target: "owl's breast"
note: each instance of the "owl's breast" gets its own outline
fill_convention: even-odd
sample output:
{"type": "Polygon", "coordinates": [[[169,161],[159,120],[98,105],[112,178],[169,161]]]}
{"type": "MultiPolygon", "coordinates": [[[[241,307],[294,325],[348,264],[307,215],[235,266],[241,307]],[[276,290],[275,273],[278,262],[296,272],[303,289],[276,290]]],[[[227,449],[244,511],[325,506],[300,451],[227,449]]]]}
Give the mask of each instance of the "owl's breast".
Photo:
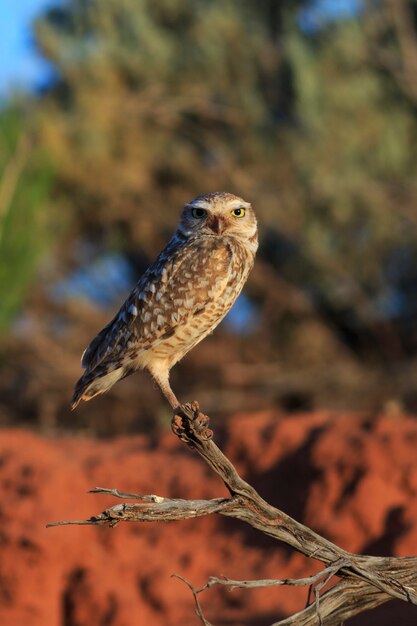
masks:
{"type": "Polygon", "coordinates": [[[168,360],[170,368],[177,362],[191,349],[213,331],[229,311],[243,287],[253,263],[245,250],[241,250],[239,246],[228,246],[228,262],[212,264],[210,272],[206,271],[199,274],[193,272],[193,280],[188,283],[187,290],[184,294],[185,302],[191,303],[196,294],[200,294],[194,306],[185,317],[181,311],[184,302],[177,298],[178,310],[173,312],[175,320],[179,315],[183,322],[174,326],[161,341],[150,350],[152,358],[168,360]]]}
{"type": "Polygon", "coordinates": [[[156,346],[151,351],[151,358],[159,358],[169,361],[169,367],[171,367],[182,358],[190,350],[212,332],[228,312],[233,302],[220,298],[215,302],[211,302],[202,310],[197,312],[186,322],[176,327],[171,336],[165,338],[156,346]]]}

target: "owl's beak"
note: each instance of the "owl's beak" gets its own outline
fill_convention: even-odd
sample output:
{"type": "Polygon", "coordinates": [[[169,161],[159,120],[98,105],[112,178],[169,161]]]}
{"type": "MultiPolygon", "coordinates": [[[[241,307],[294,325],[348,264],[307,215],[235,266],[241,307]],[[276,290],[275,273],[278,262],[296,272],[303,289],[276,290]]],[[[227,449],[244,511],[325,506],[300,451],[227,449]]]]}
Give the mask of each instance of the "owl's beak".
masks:
{"type": "Polygon", "coordinates": [[[210,221],[208,224],[209,228],[216,234],[219,235],[223,233],[225,226],[225,225],[222,219],[217,216],[212,216],[210,221]]]}

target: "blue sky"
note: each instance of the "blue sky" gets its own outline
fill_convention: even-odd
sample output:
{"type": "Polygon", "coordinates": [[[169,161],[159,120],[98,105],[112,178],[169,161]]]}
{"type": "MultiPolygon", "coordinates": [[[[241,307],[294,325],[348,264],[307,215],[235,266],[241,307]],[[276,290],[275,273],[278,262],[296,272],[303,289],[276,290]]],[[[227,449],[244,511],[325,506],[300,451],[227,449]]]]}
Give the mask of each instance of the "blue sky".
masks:
{"type": "Polygon", "coordinates": [[[0,97],[3,97],[15,87],[33,88],[48,76],[48,66],[37,53],[32,39],[30,26],[34,18],[48,6],[52,4],[52,0],[0,0],[0,97]]]}
{"type": "MultiPolygon", "coordinates": [[[[47,80],[50,69],[36,51],[31,34],[31,24],[34,18],[49,5],[58,4],[61,0],[0,0],[0,98],[3,98],[15,88],[31,89],[47,80]]],[[[310,0],[310,8],[302,13],[300,20],[301,26],[307,30],[315,31],[325,21],[351,16],[359,11],[362,0],[310,0]]]]}
{"type": "Polygon", "coordinates": [[[301,12],[299,23],[301,27],[308,32],[318,30],[324,23],[340,19],[352,17],[360,12],[363,4],[363,0],[310,0],[307,4],[307,8],[301,12]]]}

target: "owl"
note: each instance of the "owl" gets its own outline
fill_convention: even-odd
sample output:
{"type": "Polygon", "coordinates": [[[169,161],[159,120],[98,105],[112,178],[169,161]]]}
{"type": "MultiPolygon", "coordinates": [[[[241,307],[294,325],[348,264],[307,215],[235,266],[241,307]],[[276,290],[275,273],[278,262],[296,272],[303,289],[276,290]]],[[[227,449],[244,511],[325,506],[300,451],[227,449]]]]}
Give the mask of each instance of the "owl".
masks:
{"type": "Polygon", "coordinates": [[[84,352],[82,362],[85,372],[76,384],[71,407],[75,408],[81,400],[88,400],[108,390],[118,381],[143,368],[149,372],[174,410],[181,406],[169,384],[169,370],[188,352],[214,330],[230,309],[240,292],[253,265],[258,245],[257,223],[254,211],[249,203],[230,193],[215,192],[198,196],[184,207],[176,232],[156,260],[142,276],[116,315],[99,333],[84,352]]]}

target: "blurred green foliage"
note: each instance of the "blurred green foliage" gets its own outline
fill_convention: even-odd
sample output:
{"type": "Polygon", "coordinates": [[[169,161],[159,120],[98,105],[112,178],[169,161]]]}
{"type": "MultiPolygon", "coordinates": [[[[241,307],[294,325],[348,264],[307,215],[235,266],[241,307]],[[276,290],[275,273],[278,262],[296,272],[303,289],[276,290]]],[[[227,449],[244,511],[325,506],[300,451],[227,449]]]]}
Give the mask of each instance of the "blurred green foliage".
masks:
{"type": "Polygon", "coordinates": [[[21,113],[18,109],[11,107],[0,112],[0,169],[2,173],[0,181],[0,332],[5,331],[21,306],[24,297],[41,259],[46,250],[48,241],[47,197],[51,189],[52,171],[47,159],[40,149],[33,147],[21,113]]]}
{"type": "Polygon", "coordinates": [[[149,0],[110,0],[105,4],[95,0],[91,2],[71,2],[38,21],[36,29],[40,48],[56,68],[60,79],[56,87],[43,102],[39,117],[45,143],[60,162],[59,177],[65,189],[75,188],[75,207],[79,228],[95,231],[98,222],[106,227],[122,228],[127,246],[146,246],[159,237],[159,230],[171,230],[177,218],[178,202],[205,189],[224,187],[239,189],[254,169],[262,169],[266,147],[274,153],[276,123],[273,110],[287,99],[279,70],[283,57],[268,34],[268,25],[254,4],[227,0],[220,4],[204,0],[155,3],[149,0]]]}

